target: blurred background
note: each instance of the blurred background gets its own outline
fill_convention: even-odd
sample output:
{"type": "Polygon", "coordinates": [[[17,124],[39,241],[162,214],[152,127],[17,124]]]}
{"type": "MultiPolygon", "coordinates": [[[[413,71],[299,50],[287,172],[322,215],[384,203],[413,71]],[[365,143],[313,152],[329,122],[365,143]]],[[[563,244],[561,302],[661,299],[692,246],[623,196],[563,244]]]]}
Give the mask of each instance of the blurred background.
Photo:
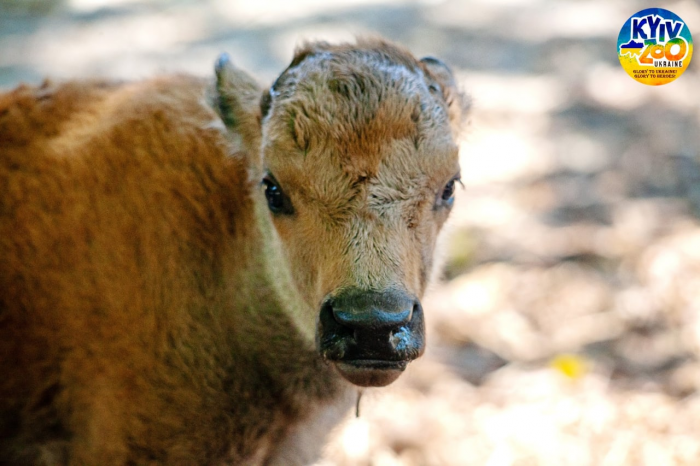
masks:
{"type": "Polygon", "coordinates": [[[296,46],[306,39],[349,40],[358,34],[377,33],[408,46],[417,56],[434,55],[452,65],[463,88],[473,96],[473,111],[461,145],[463,188],[441,248],[446,267],[424,301],[429,328],[427,354],[391,387],[364,392],[359,418],[351,417],[335,431],[320,465],[700,465],[700,247],[700,56],[677,81],[656,88],[634,82],[618,64],[615,39],[628,16],[647,7],[665,7],[680,16],[700,42],[700,3],[696,0],[462,0],[337,0],[264,1],[210,0],[0,0],[0,89],[8,89],[22,82],[39,83],[46,76],[62,79],[96,76],[137,79],[173,71],[209,76],[218,53],[228,51],[236,63],[268,84],[286,67],[296,46]]]}

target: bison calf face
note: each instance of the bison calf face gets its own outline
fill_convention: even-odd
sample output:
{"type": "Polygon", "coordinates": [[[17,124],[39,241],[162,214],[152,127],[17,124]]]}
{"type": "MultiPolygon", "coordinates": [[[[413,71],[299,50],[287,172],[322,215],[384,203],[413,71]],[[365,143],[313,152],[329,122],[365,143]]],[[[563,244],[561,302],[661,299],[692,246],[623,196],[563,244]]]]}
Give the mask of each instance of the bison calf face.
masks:
{"type": "Polygon", "coordinates": [[[424,349],[424,315],[419,301],[431,271],[436,237],[450,210],[459,170],[451,123],[458,97],[449,72],[437,59],[418,61],[400,49],[374,41],[371,46],[357,47],[320,45],[300,51],[262,100],[263,190],[295,284],[307,311],[302,321],[315,330],[318,351],[347,381],[360,386],[381,386],[392,382],[424,349]]]}

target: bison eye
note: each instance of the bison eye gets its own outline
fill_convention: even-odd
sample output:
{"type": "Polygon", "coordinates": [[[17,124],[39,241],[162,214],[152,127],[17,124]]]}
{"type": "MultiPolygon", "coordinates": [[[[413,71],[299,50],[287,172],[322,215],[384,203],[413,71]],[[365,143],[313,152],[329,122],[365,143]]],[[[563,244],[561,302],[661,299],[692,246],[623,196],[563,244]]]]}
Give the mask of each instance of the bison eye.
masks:
{"type": "Polygon", "coordinates": [[[450,180],[444,188],[441,198],[443,201],[447,201],[453,198],[455,190],[455,180],[453,179],[454,180],[450,180]]]}
{"type": "Polygon", "coordinates": [[[293,214],[293,208],[289,199],[282,190],[278,183],[272,176],[268,175],[263,179],[262,183],[265,188],[265,194],[269,209],[276,214],[293,214]]]}
{"type": "Polygon", "coordinates": [[[454,203],[455,184],[460,181],[459,177],[455,177],[448,182],[444,187],[439,199],[438,198],[437,207],[445,206],[449,207],[454,203]]]}

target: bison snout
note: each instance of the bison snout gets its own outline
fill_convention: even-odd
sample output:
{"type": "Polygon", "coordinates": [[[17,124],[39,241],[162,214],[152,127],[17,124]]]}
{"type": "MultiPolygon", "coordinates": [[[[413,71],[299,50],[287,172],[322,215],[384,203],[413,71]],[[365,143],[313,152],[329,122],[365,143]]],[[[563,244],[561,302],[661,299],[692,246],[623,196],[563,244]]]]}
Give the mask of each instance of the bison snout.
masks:
{"type": "Polygon", "coordinates": [[[384,386],[396,380],[410,361],[421,355],[425,346],[423,313],[419,300],[401,291],[391,290],[379,292],[355,289],[348,289],[325,300],[320,312],[317,338],[320,354],[327,360],[334,363],[341,375],[353,384],[361,386],[384,386]]]}

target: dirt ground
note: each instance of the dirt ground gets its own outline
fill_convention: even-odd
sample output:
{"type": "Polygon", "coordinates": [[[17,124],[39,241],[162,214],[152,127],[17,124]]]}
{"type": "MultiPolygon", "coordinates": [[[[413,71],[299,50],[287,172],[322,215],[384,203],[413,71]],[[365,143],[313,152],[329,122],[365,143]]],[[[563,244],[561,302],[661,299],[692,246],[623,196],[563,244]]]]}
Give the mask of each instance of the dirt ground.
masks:
{"type": "Polygon", "coordinates": [[[102,75],[133,79],[176,70],[209,76],[217,53],[228,51],[236,63],[269,82],[288,64],[294,47],[304,39],[345,40],[358,34],[377,33],[406,45],[418,55],[436,55],[452,65],[463,88],[473,96],[473,111],[461,150],[464,189],[460,190],[448,234],[443,237],[444,271],[424,301],[428,323],[429,350],[392,386],[363,393],[359,418],[351,417],[335,431],[320,466],[343,465],[608,465],[700,465],[700,77],[698,56],[679,80],[657,88],[636,83],[620,68],[615,50],[618,32],[628,16],[651,5],[668,9],[682,17],[700,41],[700,4],[695,0],[649,2],[640,0],[447,0],[397,1],[341,0],[332,4],[320,0],[282,1],[0,0],[0,88],[12,87],[21,81],[38,82],[46,75],[62,78],[102,75]]]}

